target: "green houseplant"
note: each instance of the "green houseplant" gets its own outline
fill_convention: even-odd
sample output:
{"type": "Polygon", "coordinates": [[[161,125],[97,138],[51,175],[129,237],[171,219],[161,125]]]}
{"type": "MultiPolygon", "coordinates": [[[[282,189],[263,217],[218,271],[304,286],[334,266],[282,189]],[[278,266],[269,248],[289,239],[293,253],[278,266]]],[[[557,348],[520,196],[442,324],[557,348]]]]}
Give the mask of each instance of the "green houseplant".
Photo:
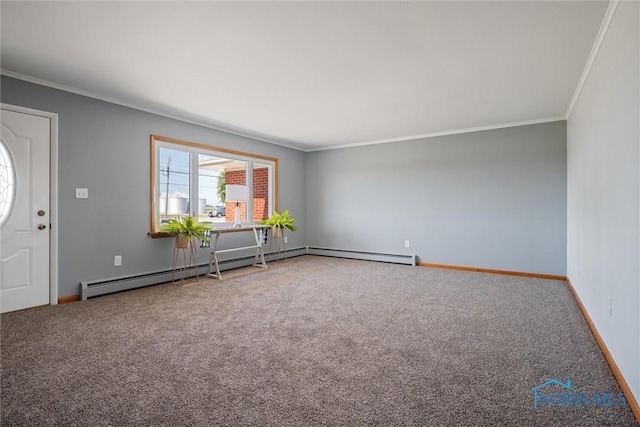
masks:
{"type": "Polygon", "coordinates": [[[208,243],[209,241],[206,232],[213,229],[208,223],[201,223],[197,221],[195,217],[189,216],[178,219],[172,219],[161,227],[160,231],[163,232],[176,235],[177,243],[176,243],[178,247],[183,248],[193,246],[194,239],[208,243]]]}
{"type": "Polygon", "coordinates": [[[268,218],[259,223],[272,227],[273,231],[274,237],[281,237],[283,230],[297,231],[297,227],[295,225],[296,219],[291,217],[289,211],[285,210],[280,214],[276,211],[268,218]]]}

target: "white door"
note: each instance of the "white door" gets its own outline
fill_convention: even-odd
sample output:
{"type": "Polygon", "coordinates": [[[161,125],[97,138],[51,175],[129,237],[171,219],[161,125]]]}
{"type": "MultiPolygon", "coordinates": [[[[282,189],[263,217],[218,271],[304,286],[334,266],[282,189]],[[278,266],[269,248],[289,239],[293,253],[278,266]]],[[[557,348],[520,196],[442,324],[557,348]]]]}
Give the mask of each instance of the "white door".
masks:
{"type": "Polygon", "coordinates": [[[47,304],[50,300],[49,266],[50,212],[50,155],[51,119],[45,117],[6,110],[2,108],[1,115],[0,161],[0,301],[1,313],[47,304]]]}

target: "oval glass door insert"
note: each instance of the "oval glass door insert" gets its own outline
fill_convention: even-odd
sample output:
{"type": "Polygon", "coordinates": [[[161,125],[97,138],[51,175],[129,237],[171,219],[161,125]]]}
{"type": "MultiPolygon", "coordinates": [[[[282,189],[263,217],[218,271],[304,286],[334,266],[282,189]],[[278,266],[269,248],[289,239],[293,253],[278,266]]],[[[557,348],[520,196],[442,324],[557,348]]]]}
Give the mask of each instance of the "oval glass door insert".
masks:
{"type": "Polygon", "coordinates": [[[10,154],[3,141],[0,140],[0,226],[2,226],[10,214],[14,199],[15,191],[15,172],[10,154]]]}

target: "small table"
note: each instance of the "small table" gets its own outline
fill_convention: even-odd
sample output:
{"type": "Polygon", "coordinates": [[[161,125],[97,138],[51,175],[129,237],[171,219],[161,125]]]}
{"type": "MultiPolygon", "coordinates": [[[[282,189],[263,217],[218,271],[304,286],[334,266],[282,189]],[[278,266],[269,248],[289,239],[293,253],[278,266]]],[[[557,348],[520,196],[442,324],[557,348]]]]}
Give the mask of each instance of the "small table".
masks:
{"type": "Polygon", "coordinates": [[[246,225],[242,227],[231,228],[233,227],[213,229],[210,233],[215,235],[213,247],[209,264],[209,268],[207,276],[217,279],[222,280],[222,276],[219,269],[219,262],[217,256],[219,254],[230,252],[253,249],[256,249],[254,266],[261,268],[267,268],[262,247],[261,239],[262,235],[259,231],[264,230],[265,234],[270,227],[270,226],[255,224],[257,225],[246,225]],[[219,250],[217,248],[218,242],[220,235],[224,233],[243,232],[249,232],[249,230],[253,232],[255,239],[255,245],[246,246],[219,250]],[[212,272],[214,264],[215,266],[215,272],[212,272]]]}

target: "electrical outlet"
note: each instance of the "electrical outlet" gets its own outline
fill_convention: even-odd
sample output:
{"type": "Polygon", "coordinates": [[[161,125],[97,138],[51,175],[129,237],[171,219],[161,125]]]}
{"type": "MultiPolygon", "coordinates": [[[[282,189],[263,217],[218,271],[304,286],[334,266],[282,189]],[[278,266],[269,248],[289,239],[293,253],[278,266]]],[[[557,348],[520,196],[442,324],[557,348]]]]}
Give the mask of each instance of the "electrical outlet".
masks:
{"type": "Polygon", "coordinates": [[[288,243],[288,236],[284,236],[284,243],[288,243]]]}
{"type": "Polygon", "coordinates": [[[409,240],[405,240],[405,248],[409,248],[410,246],[410,242],[409,240]]]}
{"type": "Polygon", "coordinates": [[[114,256],[114,266],[121,266],[122,264],[122,256],[118,255],[116,256],[114,256]]]}
{"type": "Polygon", "coordinates": [[[82,199],[80,198],[87,199],[88,197],[88,189],[86,188],[77,188],[75,189],[76,193],[76,196],[74,196],[78,199],[82,199]]]}

